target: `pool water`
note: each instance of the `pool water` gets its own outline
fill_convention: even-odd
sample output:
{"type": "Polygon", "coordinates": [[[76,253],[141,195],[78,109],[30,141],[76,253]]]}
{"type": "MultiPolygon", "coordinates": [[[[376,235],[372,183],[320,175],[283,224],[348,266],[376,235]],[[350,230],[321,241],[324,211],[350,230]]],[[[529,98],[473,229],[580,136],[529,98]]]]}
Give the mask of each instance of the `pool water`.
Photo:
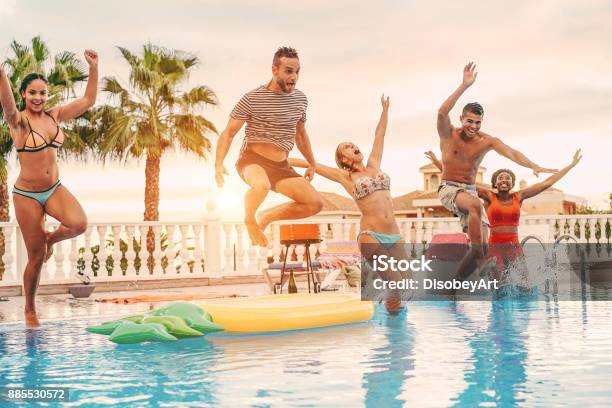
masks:
{"type": "Polygon", "coordinates": [[[63,406],[127,406],[131,407],[252,406],[398,407],[403,406],[433,407],[452,406],[612,406],[612,302],[521,302],[517,301],[473,302],[413,302],[406,313],[391,318],[379,307],[372,322],[330,328],[268,335],[235,336],[217,335],[168,343],[149,343],[133,345],[115,345],[104,336],[87,333],[84,329],[104,319],[45,322],[41,330],[29,331],[21,324],[0,325],[0,388],[69,387],[71,400],[63,406]]]}

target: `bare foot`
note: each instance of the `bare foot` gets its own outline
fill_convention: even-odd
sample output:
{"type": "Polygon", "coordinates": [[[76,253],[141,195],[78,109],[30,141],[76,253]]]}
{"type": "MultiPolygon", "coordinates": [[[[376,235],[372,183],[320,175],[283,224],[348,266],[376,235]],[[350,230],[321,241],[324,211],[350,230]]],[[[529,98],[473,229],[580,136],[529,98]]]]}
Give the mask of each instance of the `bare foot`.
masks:
{"type": "Polygon", "coordinates": [[[26,311],[25,314],[25,323],[27,328],[36,328],[40,327],[40,323],[38,319],[37,315],[35,311],[26,311]]]}
{"type": "Polygon", "coordinates": [[[53,244],[49,244],[49,238],[52,233],[47,231],[45,234],[46,238],[46,254],[44,260],[44,262],[47,262],[49,258],[50,259],[53,254],[53,244]]]}
{"type": "Polygon", "coordinates": [[[246,225],[249,236],[253,245],[258,245],[264,247],[268,246],[268,242],[267,238],[256,222],[245,222],[245,226],[246,225]]]}
{"type": "Polygon", "coordinates": [[[267,210],[263,210],[258,213],[257,218],[257,224],[258,226],[261,231],[265,231],[265,230],[270,223],[270,222],[267,216],[268,215],[268,211],[267,210]]]}

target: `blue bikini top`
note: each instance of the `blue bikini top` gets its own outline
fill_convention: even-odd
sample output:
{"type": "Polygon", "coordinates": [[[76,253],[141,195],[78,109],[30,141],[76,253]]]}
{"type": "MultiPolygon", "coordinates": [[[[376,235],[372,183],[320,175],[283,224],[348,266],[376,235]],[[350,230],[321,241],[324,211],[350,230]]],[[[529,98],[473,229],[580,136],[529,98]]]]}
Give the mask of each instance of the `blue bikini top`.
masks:
{"type": "Polygon", "coordinates": [[[381,190],[390,190],[390,177],[385,173],[381,171],[374,178],[367,176],[363,176],[357,179],[353,188],[352,194],[355,200],[359,200],[364,198],[376,191],[381,190]]]}

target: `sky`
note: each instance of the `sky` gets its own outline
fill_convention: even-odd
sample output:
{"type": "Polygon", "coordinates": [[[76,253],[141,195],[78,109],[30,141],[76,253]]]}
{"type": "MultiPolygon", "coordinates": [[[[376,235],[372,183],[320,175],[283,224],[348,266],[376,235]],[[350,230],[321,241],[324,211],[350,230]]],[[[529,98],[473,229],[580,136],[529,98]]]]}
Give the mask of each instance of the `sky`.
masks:
{"type": "MultiPolygon", "coordinates": [[[[0,58],[8,57],[10,41],[26,42],[40,34],[53,53],[68,50],[80,53],[90,47],[100,54],[100,76],[116,76],[126,85],[129,71],[116,46],[122,46],[138,53],[145,42],[193,53],[200,59],[184,88],[205,84],[215,91],[221,103],[201,112],[222,131],[230,111],[244,93],[266,82],[271,78],[271,57],[278,46],[289,45],[298,49],[302,68],[298,86],[309,98],[307,128],[317,161],[332,165],[336,144],[350,140],[369,152],[380,111],[380,94],[390,95],[391,105],[382,169],[391,175],[393,196],[424,188],[419,167],[428,163],[422,152],[429,150],[440,151],[435,122],[437,108],[461,82],[462,68],[469,60],[477,63],[478,81],[464,94],[451,114],[452,123],[458,124],[461,105],[478,100],[485,108],[482,130],[501,139],[541,166],[559,168],[569,164],[576,148],[583,149],[583,161],[555,186],[570,194],[586,197],[594,207],[608,207],[607,195],[612,191],[612,40],[612,1],[446,1],[319,1],[297,2],[275,1],[109,1],[101,2],[3,0],[0,9],[0,58]]],[[[194,220],[206,215],[206,202],[214,198],[219,213],[226,219],[242,219],[242,196],[247,189],[233,169],[243,135],[240,131],[225,162],[231,173],[222,191],[213,184],[214,150],[207,162],[175,151],[162,159],[160,214],[162,220],[194,220]]],[[[85,162],[60,162],[61,180],[81,202],[91,220],[141,220],[144,207],[144,161],[102,164],[92,160],[85,162]]],[[[538,180],[532,172],[490,152],[481,163],[487,168],[486,177],[499,167],[509,167],[530,184],[538,180]]],[[[338,185],[318,177],[313,182],[316,189],[343,193],[338,185]]],[[[17,177],[18,164],[13,158],[10,165],[9,183],[17,177]]],[[[275,205],[284,199],[272,192],[264,205],[275,205]]],[[[107,96],[101,93],[97,103],[108,103],[107,96]]],[[[215,147],[218,136],[210,135],[215,147]]],[[[300,157],[296,148],[291,156],[300,157]]]]}

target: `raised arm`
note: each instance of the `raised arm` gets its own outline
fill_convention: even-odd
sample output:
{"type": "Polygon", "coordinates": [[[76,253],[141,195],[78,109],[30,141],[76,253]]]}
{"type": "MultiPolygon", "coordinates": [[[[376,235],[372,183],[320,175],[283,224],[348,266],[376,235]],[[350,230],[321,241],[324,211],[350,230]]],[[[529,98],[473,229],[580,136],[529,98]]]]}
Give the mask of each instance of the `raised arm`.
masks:
{"type": "MultiPolygon", "coordinates": [[[[315,163],[314,171],[318,174],[328,179],[339,183],[344,185],[348,180],[347,174],[346,170],[330,167],[319,163],[315,163]]],[[[305,160],[301,159],[293,158],[289,158],[288,161],[289,165],[293,167],[305,168],[309,168],[311,164],[305,160]]]]}
{"type": "Polygon", "coordinates": [[[55,108],[56,112],[55,114],[58,122],[62,122],[76,118],[83,114],[92,107],[95,103],[97,95],[98,81],[98,54],[92,50],[85,50],[84,56],[89,67],[89,71],[88,80],[84,96],[73,101],[65,105],[55,108]]]}
{"type": "Polygon", "coordinates": [[[380,169],[380,165],[384,148],[384,140],[388,121],[389,97],[385,98],[384,93],[381,97],[382,112],[375,131],[375,136],[372,150],[368,159],[367,166],[380,169]]]}
{"type": "Polygon", "coordinates": [[[555,183],[567,174],[573,167],[577,165],[581,158],[581,149],[578,149],[575,154],[571,163],[567,166],[555,174],[549,177],[545,180],[539,183],[535,184],[517,192],[518,198],[520,202],[526,199],[534,196],[551,187],[555,183]]]}
{"type": "Polygon", "coordinates": [[[4,117],[7,123],[11,128],[16,129],[19,125],[19,120],[20,116],[16,106],[10,83],[5,72],[4,68],[0,65],[0,101],[2,106],[4,117]]]}
{"type": "Polygon", "coordinates": [[[241,120],[230,117],[226,127],[220,135],[217,145],[215,157],[216,157],[215,164],[215,179],[218,187],[223,187],[224,183],[224,175],[229,174],[223,164],[225,158],[228,152],[234,137],[236,134],[242,127],[246,120],[241,120]]]}
{"type": "Polygon", "coordinates": [[[315,167],[316,163],[314,157],[309,139],[305,126],[305,121],[299,120],[296,127],[296,144],[299,150],[310,165],[311,166],[307,166],[306,172],[304,176],[308,181],[312,180],[315,171],[315,167]]]}
{"type": "Polygon", "coordinates": [[[442,163],[437,157],[433,151],[427,151],[426,153],[425,151],[425,156],[441,171],[443,171],[443,165],[442,163]]]}
{"type": "Polygon", "coordinates": [[[449,116],[449,114],[461,95],[473,84],[477,76],[477,72],[475,72],[476,65],[472,62],[470,62],[464,67],[463,74],[463,79],[461,84],[444,102],[439,108],[437,116],[437,128],[440,138],[446,138],[450,137],[452,128],[451,122],[449,116]]]}
{"type": "Polygon", "coordinates": [[[524,154],[510,147],[503,143],[500,139],[492,137],[491,140],[491,147],[499,154],[524,167],[532,169],[534,174],[538,176],[540,172],[547,173],[555,173],[559,170],[555,169],[543,168],[529,160],[524,154]]]}

